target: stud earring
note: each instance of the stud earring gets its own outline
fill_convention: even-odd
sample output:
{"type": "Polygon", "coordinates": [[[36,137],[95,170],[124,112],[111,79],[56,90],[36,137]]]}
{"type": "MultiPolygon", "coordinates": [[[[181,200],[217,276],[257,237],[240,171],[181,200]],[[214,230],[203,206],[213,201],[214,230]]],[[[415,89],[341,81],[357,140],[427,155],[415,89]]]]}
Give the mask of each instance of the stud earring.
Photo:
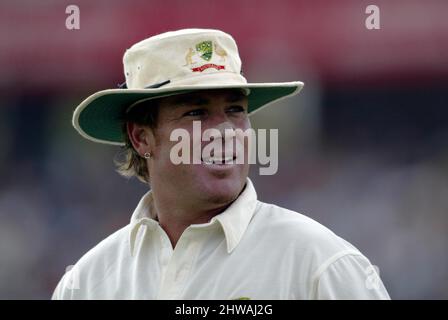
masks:
{"type": "Polygon", "coordinates": [[[149,159],[151,157],[151,153],[150,152],[146,152],[145,151],[144,156],[145,159],[149,159]]]}

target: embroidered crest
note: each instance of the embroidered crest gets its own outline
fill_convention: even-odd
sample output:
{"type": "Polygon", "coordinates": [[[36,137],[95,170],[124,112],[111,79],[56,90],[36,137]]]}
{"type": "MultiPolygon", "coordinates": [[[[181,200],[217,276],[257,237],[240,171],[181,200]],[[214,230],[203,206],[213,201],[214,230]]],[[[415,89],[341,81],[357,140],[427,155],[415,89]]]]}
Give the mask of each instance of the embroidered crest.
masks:
{"type": "Polygon", "coordinates": [[[190,66],[192,72],[202,72],[207,69],[212,68],[219,70],[226,70],[225,65],[218,64],[212,63],[213,53],[215,52],[217,57],[220,57],[219,62],[225,62],[227,56],[227,52],[220,46],[216,43],[212,41],[202,41],[194,46],[194,48],[189,48],[185,55],[185,66],[190,66]],[[200,64],[199,58],[211,63],[200,64]]]}
{"type": "Polygon", "coordinates": [[[227,53],[223,48],[218,45],[219,44],[214,43],[215,53],[219,56],[221,57],[221,61],[226,59],[225,58],[227,57],[227,53]]]}
{"type": "Polygon", "coordinates": [[[221,70],[225,69],[225,66],[221,65],[211,64],[206,64],[199,67],[194,68],[190,69],[194,72],[201,72],[209,68],[215,68],[217,70],[221,70]]]}
{"type": "Polygon", "coordinates": [[[186,61],[185,67],[186,66],[193,64],[193,62],[192,58],[195,54],[195,51],[191,48],[190,47],[185,57],[186,61]]]}
{"type": "Polygon", "coordinates": [[[213,55],[213,50],[212,41],[205,41],[198,43],[196,46],[196,51],[201,54],[201,58],[207,61],[210,61],[213,55]]]}

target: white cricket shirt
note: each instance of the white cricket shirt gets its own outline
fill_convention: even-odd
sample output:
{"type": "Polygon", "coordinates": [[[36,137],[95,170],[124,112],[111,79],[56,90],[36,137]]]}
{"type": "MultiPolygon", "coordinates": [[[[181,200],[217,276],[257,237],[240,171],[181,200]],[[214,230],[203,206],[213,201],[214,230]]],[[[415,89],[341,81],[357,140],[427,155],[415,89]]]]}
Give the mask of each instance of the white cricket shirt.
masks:
{"type": "Polygon", "coordinates": [[[246,187],[239,197],[223,212],[204,224],[192,225],[186,229],[173,249],[166,233],[150,215],[151,191],[143,196],[132,216],[130,224],[114,233],[84,255],[71,270],[64,275],[53,295],[53,299],[235,299],[243,297],[253,299],[389,299],[389,296],[373,265],[355,247],[312,219],[293,211],[258,201],[252,182],[248,178],[246,187]]]}

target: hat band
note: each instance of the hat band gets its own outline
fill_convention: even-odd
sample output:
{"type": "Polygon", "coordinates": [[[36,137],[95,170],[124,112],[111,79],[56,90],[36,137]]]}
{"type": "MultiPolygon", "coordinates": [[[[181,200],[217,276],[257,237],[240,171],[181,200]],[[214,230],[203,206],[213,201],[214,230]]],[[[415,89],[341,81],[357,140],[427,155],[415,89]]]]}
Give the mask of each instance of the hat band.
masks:
{"type": "MultiPolygon", "coordinates": [[[[144,89],[150,89],[159,88],[166,84],[170,83],[172,81],[168,80],[160,83],[158,83],[144,87],[144,89]]],[[[127,89],[127,85],[126,82],[124,82],[118,85],[119,90],[120,89],[127,89]]]]}
{"type": "MultiPolygon", "coordinates": [[[[247,81],[242,75],[232,72],[221,72],[217,73],[212,73],[208,74],[196,75],[176,79],[172,79],[161,82],[154,84],[143,86],[144,89],[152,89],[159,88],[163,86],[166,88],[175,88],[179,86],[199,86],[203,87],[206,86],[229,85],[246,85],[247,81]]],[[[139,88],[130,88],[133,89],[141,89],[139,88]]]]}

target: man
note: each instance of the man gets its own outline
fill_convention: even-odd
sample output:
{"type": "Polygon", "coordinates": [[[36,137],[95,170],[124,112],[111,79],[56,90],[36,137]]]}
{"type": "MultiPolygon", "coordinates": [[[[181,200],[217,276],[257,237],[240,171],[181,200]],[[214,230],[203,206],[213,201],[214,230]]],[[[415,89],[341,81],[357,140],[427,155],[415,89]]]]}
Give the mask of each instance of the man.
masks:
{"type": "Polygon", "coordinates": [[[88,98],[75,109],[73,124],[80,134],[93,141],[126,146],[127,155],[119,170],[122,174],[137,177],[152,187],[144,196],[133,213],[130,224],[108,237],[80,259],[73,269],[64,275],[53,295],[53,299],[389,299],[388,294],[372,265],[356,248],[313,220],[295,212],[258,201],[254,187],[248,176],[249,168],[246,138],[239,135],[228,137],[224,132],[250,129],[248,115],[274,101],[298,93],[303,86],[302,82],[248,84],[241,72],[241,64],[236,44],[231,36],[218,30],[186,29],[155,36],[133,45],[123,56],[127,88],[101,91],[88,98]],[[197,162],[176,164],[173,160],[173,149],[178,142],[171,137],[177,129],[186,132],[191,143],[186,153],[197,148],[203,151],[212,143],[222,144],[224,150],[206,155],[201,153],[197,162]],[[223,134],[220,139],[194,139],[194,124],[197,120],[201,125],[201,135],[211,128],[223,134]],[[228,145],[245,145],[243,163],[236,162],[237,154],[228,152],[228,145]]]}

